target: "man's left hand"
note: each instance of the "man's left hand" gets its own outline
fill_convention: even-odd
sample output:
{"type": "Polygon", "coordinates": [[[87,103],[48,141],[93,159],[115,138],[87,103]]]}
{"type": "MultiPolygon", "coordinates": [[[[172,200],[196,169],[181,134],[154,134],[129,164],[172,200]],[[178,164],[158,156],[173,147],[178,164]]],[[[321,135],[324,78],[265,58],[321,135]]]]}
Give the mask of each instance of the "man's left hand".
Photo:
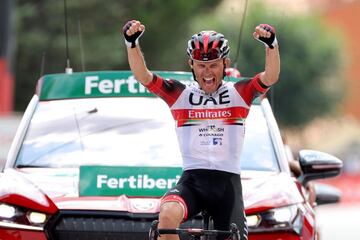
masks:
{"type": "Polygon", "coordinates": [[[277,45],[277,41],[275,32],[275,28],[267,24],[260,24],[255,28],[255,32],[253,34],[254,38],[259,41],[265,44],[265,46],[266,46],[272,49],[277,45]]]}

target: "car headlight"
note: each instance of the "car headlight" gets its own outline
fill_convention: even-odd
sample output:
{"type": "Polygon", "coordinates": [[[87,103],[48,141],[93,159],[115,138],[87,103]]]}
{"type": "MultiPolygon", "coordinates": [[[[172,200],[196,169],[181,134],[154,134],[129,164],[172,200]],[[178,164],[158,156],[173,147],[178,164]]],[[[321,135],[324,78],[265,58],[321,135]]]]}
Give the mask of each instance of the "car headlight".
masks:
{"type": "Polygon", "coordinates": [[[249,228],[252,232],[261,232],[282,231],[293,231],[298,234],[301,234],[303,223],[303,216],[302,212],[297,205],[292,205],[284,207],[277,208],[251,215],[247,215],[247,224],[249,228]]]}
{"type": "Polygon", "coordinates": [[[11,218],[15,216],[16,215],[16,211],[15,207],[5,204],[0,204],[0,218],[11,218]]]}
{"type": "Polygon", "coordinates": [[[0,226],[10,228],[24,229],[31,230],[43,231],[43,227],[45,223],[49,216],[40,212],[34,211],[20,207],[4,203],[0,203],[0,226]]]}

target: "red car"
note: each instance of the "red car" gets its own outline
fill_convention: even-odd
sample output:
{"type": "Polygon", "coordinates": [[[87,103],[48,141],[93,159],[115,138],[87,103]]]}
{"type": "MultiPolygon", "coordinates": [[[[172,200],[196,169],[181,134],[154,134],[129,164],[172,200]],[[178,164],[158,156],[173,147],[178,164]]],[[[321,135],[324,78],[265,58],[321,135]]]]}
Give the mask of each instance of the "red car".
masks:
{"type": "MultiPolygon", "coordinates": [[[[165,103],[151,94],[127,71],[91,72],[46,75],[38,81],[37,91],[29,104],[21,122],[11,147],[4,170],[0,174],[0,239],[13,240],[27,239],[46,240],[120,239],[137,240],[147,239],[151,222],[158,217],[160,197],[177,182],[181,173],[181,156],[179,151],[172,117],[165,103]]],[[[292,177],[279,129],[268,101],[264,98],[254,100],[247,122],[245,143],[241,161],[243,190],[250,240],[262,239],[317,239],[315,211],[308,201],[308,193],[305,187],[310,180],[336,176],[342,168],[342,161],[328,154],[309,150],[300,151],[299,159],[303,174],[298,178],[292,177]]],[[[175,72],[157,72],[162,76],[190,82],[192,77],[191,73],[175,72]]],[[[184,223],[183,227],[201,227],[201,215],[188,222],[184,223]]],[[[329,200],[323,193],[318,204],[329,200]]],[[[209,132],[218,130],[210,128],[209,132]]]]}

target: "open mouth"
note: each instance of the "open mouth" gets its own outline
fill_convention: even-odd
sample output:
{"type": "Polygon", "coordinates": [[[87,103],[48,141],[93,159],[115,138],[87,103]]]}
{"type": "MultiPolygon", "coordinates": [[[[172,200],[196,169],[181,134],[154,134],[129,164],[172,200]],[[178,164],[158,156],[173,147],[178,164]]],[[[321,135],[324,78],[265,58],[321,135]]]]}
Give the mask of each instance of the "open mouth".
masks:
{"type": "Polygon", "coordinates": [[[212,86],[215,82],[215,78],[213,77],[206,77],[208,78],[203,78],[203,79],[205,86],[212,86]]]}

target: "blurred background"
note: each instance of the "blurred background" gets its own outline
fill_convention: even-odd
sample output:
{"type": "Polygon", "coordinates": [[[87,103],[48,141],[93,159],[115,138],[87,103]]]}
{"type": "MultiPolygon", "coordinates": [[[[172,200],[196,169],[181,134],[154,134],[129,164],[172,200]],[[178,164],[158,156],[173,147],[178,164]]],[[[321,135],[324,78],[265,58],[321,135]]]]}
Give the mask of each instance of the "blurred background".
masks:
{"type": "MultiPolygon", "coordinates": [[[[197,31],[212,29],[222,33],[230,40],[232,65],[238,68],[243,76],[252,76],[264,68],[264,49],[252,37],[253,28],[260,23],[268,23],[275,26],[280,47],[282,67],[280,81],[271,91],[269,96],[274,112],[283,132],[284,138],[296,156],[299,149],[314,149],[327,152],[336,156],[344,161],[344,169],[342,175],[326,182],[340,189],[343,195],[340,204],[329,206],[322,206],[317,208],[322,239],[360,239],[360,234],[356,227],[356,212],[360,212],[360,30],[360,0],[194,0],[190,1],[144,0],[124,0],[120,1],[112,0],[103,1],[95,0],[67,0],[67,27],[70,65],[76,71],[109,70],[129,70],[121,29],[123,24],[130,19],[138,19],[146,25],[146,32],[140,40],[150,70],[181,70],[188,71],[186,51],[187,41],[197,31]]],[[[67,60],[64,1],[55,0],[0,0],[0,165],[4,162],[11,142],[23,113],[35,90],[37,80],[44,74],[64,72],[67,60]]]]}

